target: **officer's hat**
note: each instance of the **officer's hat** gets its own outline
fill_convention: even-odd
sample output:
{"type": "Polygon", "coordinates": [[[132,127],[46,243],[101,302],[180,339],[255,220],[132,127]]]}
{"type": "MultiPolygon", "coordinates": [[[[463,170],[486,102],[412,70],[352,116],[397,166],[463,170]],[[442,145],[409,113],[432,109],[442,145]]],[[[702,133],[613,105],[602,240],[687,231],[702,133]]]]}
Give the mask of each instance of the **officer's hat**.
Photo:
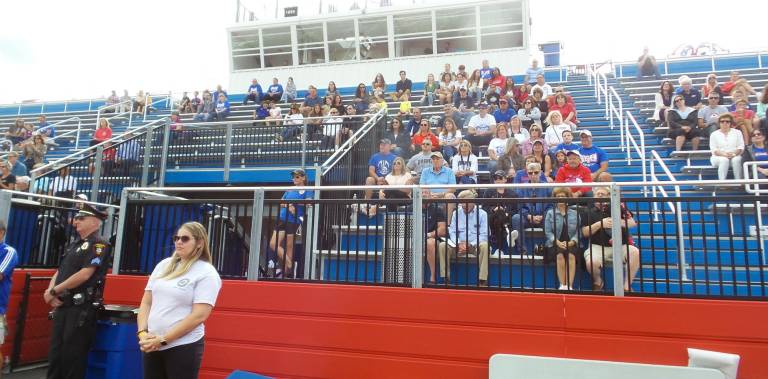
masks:
{"type": "Polygon", "coordinates": [[[107,214],[106,210],[102,207],[93,205],[86,203],[82,203],[77,213],[74,217],[76,218],[81,217],[94,217],[98,218],[103,221],[107,218],[107,214]]]}

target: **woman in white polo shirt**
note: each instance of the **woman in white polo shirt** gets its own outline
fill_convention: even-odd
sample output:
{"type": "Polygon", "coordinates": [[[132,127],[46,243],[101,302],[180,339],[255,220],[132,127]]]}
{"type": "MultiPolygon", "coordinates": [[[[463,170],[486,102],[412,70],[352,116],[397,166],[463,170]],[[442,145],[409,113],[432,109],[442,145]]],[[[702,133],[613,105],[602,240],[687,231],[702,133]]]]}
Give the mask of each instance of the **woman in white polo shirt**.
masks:
{"type": "Polygon", "coordinates": [[[139,344],[144,353],[144,378],[171,378],[176,379],[197,378],[204,349],[204,322],[212,312],[221,284],[221,280],[216,270],[211,264],[211,256],[208,245],[208,237],[204,226],[196,222],[187,222],[181,226],[173,237],[175,250],[171,256],[158,263],[150,277],[143,296],[137,319],[139,344]]]}

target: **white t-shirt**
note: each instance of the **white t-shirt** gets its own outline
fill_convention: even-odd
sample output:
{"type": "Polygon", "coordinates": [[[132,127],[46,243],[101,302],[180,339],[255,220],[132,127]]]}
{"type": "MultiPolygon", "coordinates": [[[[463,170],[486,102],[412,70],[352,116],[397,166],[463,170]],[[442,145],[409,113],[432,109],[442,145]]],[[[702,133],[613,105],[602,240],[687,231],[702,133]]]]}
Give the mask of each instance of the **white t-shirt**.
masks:
{"type": "Polygon", "coordinates": [[[548,84],[545,83],[544,85],[537,85],[539,84],[534,85],[531,89],[530,95],[532,96],[535,89],[538,88],[542,90],[543,94],[542,99],[546,99],[548,97],[553,94],[553,92],[552,87],[548,84]]]}
{"type": "Polygon", "coordinates": [[[456,130],[455,133],[445,133],[447,134],[440,133],[438,137],[440,142],[444,145],[448,145],[452,146],[455,142],[462,139],[462,135],[460,130],[456,130]]]}
{"type": "MultiPolygon", "coordinates": [[[[185,318],[191,313],[193,304],[209,304],[214,307],[222,282],[216,270],[210,263],[199,261],[195,262],[187,273],[179,277],[170,280],[158,278],[171,261],[170,257],[158,263],[152,273],[145,289],[152,292],[152,303],[148,317],[148,329],[149,333],[160,336],[166,334],[172,327],[185,318]]],[[[167,346],[161,347],[160,351],[177,346],[194,343],[204,336],[204,325],[200,324],[187,334],[176,340],[169,342],[167,346]]]]}
{"type": "Polygon", "coordinates": [[[498,156],[504,155],[508,138],[503,139],[499,138],[493,138],[490,142],[488,146],[489,151],[490,150],[494,150],[498,156]]]}
{"type": "Polygon", "coordinates": [[[340,129],[343,123],[343,118],[329,118],[324,121],[322,127],[324,135],[330,137],[335,137],[337,133],[340,129]]]}
{"type": "Polygon", "coordinates": [[[571,130],[570,125],[563,123],[558,125],[550,125],[547,129],[545,133],[545,140],[549,148],[554,147],[564,142],[562,135],[563,131],[567,130],[571,130]]]}
{"type": "Polygon", "coordinates": [[[470,128],[474,127],[477,133],[485,133],[489,132],[492,126],[496,126],[496,121],[494,116],[490,114],[486,114],[484,118],[479,114],[475,114],[477,115],[472,116],[469,122],[468,127],[470,128]]]}
{"type": "Polygon", "coordinates": [[[297,114],[292,114],[286,115],[285,120],[285,125],[302,125],[303,123],[303,115],[300,113],[295,113],[297,114]]]}

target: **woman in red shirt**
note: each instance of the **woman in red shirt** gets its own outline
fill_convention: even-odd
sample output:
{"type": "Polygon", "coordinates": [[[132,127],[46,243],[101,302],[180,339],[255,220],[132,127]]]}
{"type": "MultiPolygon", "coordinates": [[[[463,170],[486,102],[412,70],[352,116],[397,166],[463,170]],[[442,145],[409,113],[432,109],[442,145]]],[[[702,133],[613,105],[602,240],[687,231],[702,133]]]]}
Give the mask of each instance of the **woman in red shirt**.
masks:
{"type": "Polygon", "coordinates": [[[107,140],[111,139],[112,135],[112,130],[109,122],[107,119],[101,118],[98,126],[94,133],[93,138],[90,143],[90,146],[93,146],[107,140]]]}
{"type": "Polygon", "coordinates": [[[492,77],[490,81],[490,83],[494,84],[497,88],[501,89],[504,88],[506,81],[506,76],[502,75],[499,68],[495,67],[492,71],[492,77]]]}
{"type": "Polygon", "coordinates": [[[549,111],[551,112],[555,110],[560,111],[563,117],[563,122],[569,124],[573,128],[575,128],[578,122],[576,118],[576,112],[575,108],[573,104],[568,102],[565,94],[560,94],[556,95],[555,99],[555,103],[549,111]]]}

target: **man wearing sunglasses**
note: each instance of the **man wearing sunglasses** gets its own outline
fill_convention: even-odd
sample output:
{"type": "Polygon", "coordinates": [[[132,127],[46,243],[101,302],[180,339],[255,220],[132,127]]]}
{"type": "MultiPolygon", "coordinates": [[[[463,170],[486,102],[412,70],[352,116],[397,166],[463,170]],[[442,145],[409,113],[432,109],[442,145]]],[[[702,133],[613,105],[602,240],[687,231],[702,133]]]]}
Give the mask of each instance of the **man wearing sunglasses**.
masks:
{"type": "Polygon", "coordinates": [[[706,137],[719,128],[718,121],[720,116],[729,113],[728,109],[719,103],[721,98],[719,93],[715,91],[710,91],[708,98],[707,97],[708,102],[707,106],[701,108],[698,112],[698,126],[701,130],[704,137],[706,137]]]}
{"type": "MultiPolygon", "coordinates": [[[[519,212],[514,214],[511,218],[511,226],[513,230],[517,231],[517,239],[515,245],[515,252],[518,254],[526,254],[527,250],[525,246],[525,229],[533,227],[543,228],[544,217],[546,213],[553,205],[550,203],[539,202],[534,200],[536,198],[547,198],[552,196],[552,190],[548,188],[519,188],[516,190],[518,198],[531,199],[527,202],[519,204],[519,212]]],[[[528,180],[524,183],[532,183],[534,184],[546,182],[546,178],[542,178],[542,172],[541,165],[537,162],[532,162],[527,164],[526,168],[528,180]]]]}
{"type": "Polygon", "coordinates": [[[53,325],[49,348],[49,364],[47,378],[84,378],[87,365],[88,352],[92,347],[96,331],[97,308],[101,306],[105,275],[111,263],[111,247],[108,241],[99,235],[100,228],[107,215],[105,211],[89,204],[84,204],[74,217],[72,223],[77,233],[77,239],[66,247],[59,268],[50,281],[49,286],[43,294],[45,302],[55,309],[52,311],[53,325]]]}

